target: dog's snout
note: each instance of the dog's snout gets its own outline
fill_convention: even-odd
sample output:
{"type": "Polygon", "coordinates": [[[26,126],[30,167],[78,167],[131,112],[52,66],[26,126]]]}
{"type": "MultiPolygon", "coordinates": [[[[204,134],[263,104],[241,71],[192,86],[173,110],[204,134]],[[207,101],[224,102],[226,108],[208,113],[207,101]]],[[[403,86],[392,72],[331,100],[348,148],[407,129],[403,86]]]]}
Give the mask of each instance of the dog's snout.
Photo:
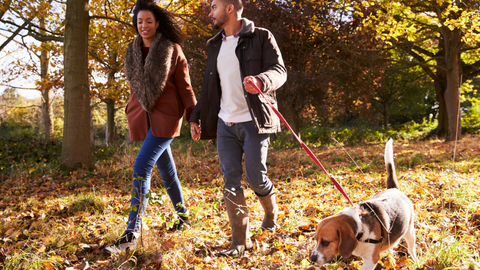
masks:
{"type": "Polygon", "coordinates": [[[316,262],[318,258],[318,256],[314,254],[313,253],[310,257],[310,260],[314,262],[316,262]]]}

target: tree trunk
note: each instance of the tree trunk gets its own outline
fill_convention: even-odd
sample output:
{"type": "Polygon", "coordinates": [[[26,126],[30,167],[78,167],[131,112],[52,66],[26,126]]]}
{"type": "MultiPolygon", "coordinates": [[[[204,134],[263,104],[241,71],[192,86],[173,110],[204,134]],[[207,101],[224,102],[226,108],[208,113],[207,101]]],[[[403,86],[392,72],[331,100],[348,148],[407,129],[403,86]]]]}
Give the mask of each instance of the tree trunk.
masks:
{"type": "Polygon", "coordinates": [[[113,99],[107,98],[104,100],[107,106],[107,113],[106,134],[106,145],[115,141],[115,103],[113,99]]]}
{"type": "MultiPolygon", "coordinates": [[[[278,107],[279,112],[281,113],[289,124],[293,131],[300,137],[299,131],[300,129],[300,116],[298,112],[297,114],[297,109],[296,97],[292,95],[285,95],[285,93],[283,93],[284,95],[279,98],[278,107]]],[[[294,138],[293,133],[290,139],[292,142],[296,142],[295,136],[294,138]]],[[[281,120],[278,121],[280,121],[280,125],[282,125],[281,120]]],[[[288,86],[284,87],[287,88],[288,86]]],[[[285,128],[287,129],[286,125],[285,128]]]]}
{"type": "MultiPolygon", "coordinates": [[[[108,97],[104,100],[107,106],[107,115],[106,132],[106,136],[105,140],[107,145],[115,141],[116,137],[115,128],[115,102],[112,98],[108,97]]],[[[111,68],[108,74],[108,87],[111,88],[114,83],[115,79],[115,75],[117,71],[117,68],[111,68]]],[[[109,52],[109,59],[110,63],[115,63],[111,66],[118,66],[117,58],[118,54],[114,52],[109,52]]]]}
{"type": "MultiPolygon", "coordinates": [[[[437,77],[434,81],[435,88],[436,94],[436,98],[439,104],[438,125],[437,130],[438,134],[443,136],[444,135],[448,133],[448,120],[446,108],[445,97],[444,95],[446,87],[446,83],[443,80],[444,77],[437,76],[437,77]]],[[[436,72],[439,73],[443,71],[441,71],[436,72]]]]}
{"type": "Polygon", "coordinates": [[[447,83],[444,96],[448,120],[448,132],[447,141],[461,140],[461,125],[460,102],[460,65],[459,61],[460,55],[459,50],[461,39],[461,34],[459,29],[450,30],[446,27],[443,27],[443,31],[445,42],[445,54],[446,76],[447,83]]]}
{"type": "MultiPolygon", "coordinates": [[[[42,42],[40,60],[41,65],[40,70],[41,81],[42,83],[40,88],[41,96],[41,113],[42,121],[41,128],[43,132],[47,138],[52,138],[54,133],[54,127],[53,123],[54,121],[52,109],[51,90],[50,83],[48,83],[49,78],[49,66],[50,56],[48,48],[48,42],[42,42]]],[[[42,16],[40,19],[40,27],[45,29],[45,20],[42,16]]],[[[43,35],[45,31],[41,30],[41,32],[43,35]]]]}
{"type": "MultiPolygon", "coordinates": [[[[294,114],[293,113],[292,118],[293,119],[291,127],[294,133],[300,138],[301,138],[300,127],[300,115],[296,114],[294,114]]],[[[295,141],[293,134],[292,135],[292,140],[295,141]]]]}
{"type": "MultiPolygon", "coordinates": [[[[448,116],[448,135],[447,140],[450,141],[460,140],[462,138],[461,131],[461,122],[460,101],[459,78],[458,68],[453,68],[447,72],[447,87],[445,93],[445,103],[448,116]]],[[[457,59],[456,63],[458,67],[458,58],[453,57],[457,59]]]]}
{"type": "MultiPolygon", "coordinates": [[[[289,104],[288,102],[288,107],[290,112],[290,116],[291,120],[289,124],[295,134],[297,134],[298,137],[301,138],[300,129],[300,113],[298,112],[295,100],[292,100],[289,104]]],[[[296,142],[296,139],[294,135],[292,133],[291,140],[292,142],[296,142]]]]}
{"type": "Polygon", "coordinates": [[[383,114],[384,116],[384,123],[383,123],[385,131],[386,130],[388,130],[388,106],[387,102],[384,102],[383,114]]]}
{"type": "Polygon", "coordinates": [[[42,101],[41,105],[42,125],[42,129],[44,133],[47,138],[52,138],[54,134],[54,117],[52,109],[52,103],[53,103],[50,89],[42,89],[41,92],[41,97],[42,101]]]}
{"type": "Polygon", "coordinates": [[[88,0],[67,0],[66,5],[64,59],[65,61],[64,71],[65,83],[64,109],[65,113],[64,122],[64,130],[62,147],[61,162],[65,169],[75,169],[81,167],[92,169],[94,166],[92,157],[90,133],[90,120],[91,116],[90,107],[88,73],[88,53],[87,55],[88,43],[89,17],[88,12],[88,0]]]}

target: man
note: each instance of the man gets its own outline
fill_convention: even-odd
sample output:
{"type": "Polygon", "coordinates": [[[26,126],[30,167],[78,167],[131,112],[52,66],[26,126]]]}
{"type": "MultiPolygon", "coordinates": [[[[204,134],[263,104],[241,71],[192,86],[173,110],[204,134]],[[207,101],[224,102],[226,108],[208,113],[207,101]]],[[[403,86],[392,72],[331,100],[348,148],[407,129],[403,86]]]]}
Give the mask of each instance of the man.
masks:
{"type": "Polygon", "coordinates": [[[280,123],[278,118],[266,102],[249,83],[254,83],[263,93],[270,102],[276,106],[276,90],[284,84],[287,76],[282,57],[274,37],[268,30],[255,27],[253,22],[242,17],[243,5],[241,0],[212,0],[209,16],[215,29],[223,29],[207,42],[208,58],[205,72],[201,97],[190,118],[192,136],[193,140],[217,138],[217,148],[224,181],[224,199],[232,231],[232,242],[229,249],[217,255],[235,257],[242,256],[245,250],[252,248],[248,230],[248,214],[243,190],[241,185],[242,171],[242,156],[244,155],[247,182],[258,197],[265,211],[262,229],[273,232],[278,226],[276,222],[278,213],[273,184],[267,176],[266,158],[270,140],[270,134],[280,131],[280,123]]]}

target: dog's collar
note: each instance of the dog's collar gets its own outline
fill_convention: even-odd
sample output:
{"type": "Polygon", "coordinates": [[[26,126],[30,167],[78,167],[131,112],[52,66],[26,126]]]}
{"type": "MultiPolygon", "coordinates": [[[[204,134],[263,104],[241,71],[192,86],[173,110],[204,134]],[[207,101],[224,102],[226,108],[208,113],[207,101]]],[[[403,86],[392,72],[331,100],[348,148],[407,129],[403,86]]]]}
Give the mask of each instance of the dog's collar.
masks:
{"type": "Polygon", "coordinates": [[[367,243],[378,244],[378,243],[382,243],[384,238],[383,235],[383,229],[381,232],[381,238],[377,240],[369,238],[370,239],[360,240],[364,233],[363,231],[359,233],[356,237],[357,240],[360,241],[367,243]]]}

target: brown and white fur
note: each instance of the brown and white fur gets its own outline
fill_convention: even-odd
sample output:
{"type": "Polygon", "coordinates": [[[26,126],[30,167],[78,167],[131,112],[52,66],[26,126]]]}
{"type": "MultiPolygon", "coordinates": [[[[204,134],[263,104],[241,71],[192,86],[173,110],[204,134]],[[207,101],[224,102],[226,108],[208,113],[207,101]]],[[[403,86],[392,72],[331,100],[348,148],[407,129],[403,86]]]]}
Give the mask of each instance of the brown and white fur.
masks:
{"type": "Polygon", "coordinates": [[[345,258],[355,255],[362,258],[364,262],[361,270],[374,269],[380,258],[381,252],[391,249],[397,245],[403,236],[407,241],[409,255],[416,260],[414,221],[414,211],[412,202],[400,191],[396,177],[393,156],[392,139],[386,143],[385,160],[387,172],[387,189],[375,195],[371,199],[361,203],[355,207],[347,207],[340,212],[319,222],[315,235],[317,243],[309,258],[318,264],[322,265],[332,260],[337,254],[345,258]]]}

